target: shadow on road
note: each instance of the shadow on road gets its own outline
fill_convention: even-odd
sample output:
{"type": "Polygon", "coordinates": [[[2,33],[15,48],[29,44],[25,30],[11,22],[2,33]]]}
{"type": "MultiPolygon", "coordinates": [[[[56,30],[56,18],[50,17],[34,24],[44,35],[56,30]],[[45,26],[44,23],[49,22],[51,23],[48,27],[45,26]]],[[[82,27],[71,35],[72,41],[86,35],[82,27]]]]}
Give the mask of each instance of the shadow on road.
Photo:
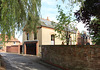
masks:
{"type": "Polygon", "coordinates": [[[41,59],[35,56],[31,56],[27,55],[27,56],[15,54],[5,53],[1,53],[1,54],[3,57],[5,61],[6,66],[6,70],[62,70],[57,68],[56,68],[48,64],[44,63],[39,60],[41,59]]]}

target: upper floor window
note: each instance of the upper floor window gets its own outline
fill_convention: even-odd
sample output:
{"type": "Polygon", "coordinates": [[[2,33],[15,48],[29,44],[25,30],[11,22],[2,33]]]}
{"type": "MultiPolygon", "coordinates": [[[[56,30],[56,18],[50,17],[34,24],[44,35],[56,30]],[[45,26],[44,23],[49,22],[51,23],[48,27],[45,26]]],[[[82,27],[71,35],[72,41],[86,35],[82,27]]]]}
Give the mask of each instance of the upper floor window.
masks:
{"type": "Polygon", "coordinates": [[[29,40],[29,33],[27,33],[27,40],[29,40]]]}
{"type": "Polygon", "coordinates": [[[16,43],[17,42],[13,42],[14,46],[16,43]]]}

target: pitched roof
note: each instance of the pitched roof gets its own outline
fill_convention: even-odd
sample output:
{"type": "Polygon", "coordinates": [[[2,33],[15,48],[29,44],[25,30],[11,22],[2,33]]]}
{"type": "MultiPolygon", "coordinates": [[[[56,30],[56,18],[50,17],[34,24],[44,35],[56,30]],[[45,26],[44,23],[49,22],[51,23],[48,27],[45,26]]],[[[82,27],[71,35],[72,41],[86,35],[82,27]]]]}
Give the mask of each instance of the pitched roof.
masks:
{"type": "MultiPolygon", "coordinates": [[[[9,40],[8,41],[10,41],[21,42],[16,38],[10,37],[12,38],[9,40]]],[[[7,38],[6,40],[7,42],[7,38]]]]}
{"type": "MultiPolygon", "coordinates": [[[[45,19],[41,18],[40,20],[41,22],[41,26],[49,27],[50,28],[54,28],[53,24],[52,26],[52,21],[48,20],[50,19],[45,19]]],[[[78,32],[73,29],[70,29],[70,27],[68,30],[74,33],[78,32]]]]}
{"type": "Polygon", "coordinates": [[[49,28],[54,28],[54,27],[51,22],[50,20],[44,19],[40,19],[41,23],[42,26],[51,27],[49,28]]]}
{"type": "MultiPolygon", "coordinates": [[[[20,42],[16,37],[15,39],[12,35],[10,40],[9,41],[8,39],[8,37],[9,36],[5,35],[5,40],[6,42],[8,40],[8,41],[20,42]]],[[[0,42],[2,39],[3,38],[0,38],[0,42]]],[[[1,33],[0,35],[1,37],[1,33]]]]}

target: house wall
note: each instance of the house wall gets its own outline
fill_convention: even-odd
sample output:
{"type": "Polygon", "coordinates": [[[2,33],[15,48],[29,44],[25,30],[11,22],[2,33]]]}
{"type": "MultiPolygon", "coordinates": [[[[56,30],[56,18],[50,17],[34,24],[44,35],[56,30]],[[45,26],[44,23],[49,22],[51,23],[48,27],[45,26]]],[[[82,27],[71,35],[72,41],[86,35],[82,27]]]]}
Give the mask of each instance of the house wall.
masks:
{"type": "Polygon", "coordinates": [[[16,42],[16,44],[13,43],[15,42],[7,42],[6,41],[5,46],[17,45],[21,44],[19,43],[21,42],[16,42]]]}
{"type": "Polygon", "coordinates": [[[76,36],[76,45],[86,45],[88,42],[91,46],[92,44],[93,46],[91,38],[86,34],[86,37],[84,39],[83,36],[79,33],[81,32],[77,31],[76,36]],[[87,36],[87,40],[86,38],[87,36]]]}
{"type": "MultiPolygon", "coordinates": [[[[55,30],[51,28],[43,27],[42,28],[42,45],[51,45],[51,35],[53,34],[57,34],[57,32],[55,32],[55,30]]],[[[55,39],[55,45],[61,45],[62,43],[62,41],[60,39],[56,38],[55,39]]]]}
{"type": "MultiPolygon", "coordinates": [[[[23,33],[23,44],[25,40],[26,42],[27,40],[27,34],[24,30],[23,33]]],[[[30,34],[29,32],[29,40],[34,40],[34,35],[32,31],[30,34]]]]}
{"type": "Polygon", "coordinates": [[[7,46],[17,45],[21,45],[20,44],[19,40],[17,43],[15,40],[16,44],[14,44],[14,41],[9,41],[4,44],[6,45],[3,45],[3,47],[6,53],[7,52],[6,48],[7,50],[7,46]]]}
{"type": "Polygon", "coordinates": [[[76,34],[74,33],[70,35],[71,37],[71,43],[69,44],[73,45],[76,45],[76,34]]]}
{"type": "Polygon", "coordinates": [[[42,38],[43,40],[42,35],[42,29],[40,28],[38,29],[37,38],[39,42],[39,45],[42,45],[42,38]]]}
{"type": "Polygon", "coordinates": [[[18,45],[20,45],[20,42],[18,41],[8,41],[7,43],[6,41],[4,45],[4,43],[1,45],[0,46],[4,47],[1,49],[0,48],[0,52],[7,52],[6,48],[7,50],[7,46],[18,45]],[[16,44],[13,43],[16,42],[16,44]]]}
{"type": "Polygon", "coordinates": [[[27,32],[23,31],[23,41],[21,42],[25,43],[23,42],[27,40],[27,38],[26,33],[27,32]]]}
{"type": "MultiPolygon", "coordinates": [[[[43,27],[39,28],[38,27],[37,36],[37,40],[39,41],[39,45],[51,45],[51,35],[53,34],[56,35],[54,34],[58,35],[57,31],[56,33],[55,30],[53,28],[43,27]]],[[[75,38],[76,34],[72,33],[71,34],[71,40],[70,45],[76,45],[75,39],[76,37],[75,38]]],[[[62,44],[62,40],[58,39],[60,38],[55,38],[55,45],[61,45],[62,44]]],[[[25,31],[23,33],[23,42],[26,41],[27,41],[27,35],[25,31]]],[[[35,34],[31,33],[29,35],[29,40],[34,40],[34,35],[35,34]]]]}
{"type": "Polygon", "coordinates": [[[81,35],[79,31],[77,31],[76,36],[76,45],[81,45],[82,40],[81,39],[81,35]]]}
{"type": "Polygon", "coordinates": [[[7,39],[8,37],[9,36],[5,35],[5,42],[2,43],[2,38],[0,38],[0,47],[2,47],[0,50],[0,52],[6,52],[7,50],[7,46],[10,46],[15,45],[13,46],[17,45],[17,46],[21,45],[20,41],[12,36],[11,37],[8,41],[7,39]]]}
{"type": "Polygon", "coordinates": [[[32,31],[30,34],[29,32],[29,40],[34,40],[34,35],[32,31]]]}

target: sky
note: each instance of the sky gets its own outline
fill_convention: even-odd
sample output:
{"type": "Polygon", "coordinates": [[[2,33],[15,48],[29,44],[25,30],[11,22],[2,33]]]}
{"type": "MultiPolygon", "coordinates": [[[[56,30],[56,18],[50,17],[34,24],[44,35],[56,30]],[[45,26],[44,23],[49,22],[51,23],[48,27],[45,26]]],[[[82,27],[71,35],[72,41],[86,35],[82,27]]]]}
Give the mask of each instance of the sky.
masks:
{"type": "MultiPolygon", "coordinates": [[[[41,17],[45,19],[48,17],[51,21],[53,21],[57,22],[56,17],[58,14],[58,10],[56,5],[58,4],[62,6],[61,7],[64,11],[65,14],[66,12],[66,15],[69,10],[68,9],[69,5],[68,0],[65,0],[64,4],[61,0],[56,0],[58,1],[54,0],[42,0],[41,14],[41,17]],[[67,8],[65,7],[68,6],[67,8]]],[[[80,32],[84,30],[85,31],[87,31],[85,27],[84,29],[84,24],[82,22],[78,22],[80,23],[77,23],[77,28],[78,28],[80,32]]],[[[79,11],[79,6],[74,5],[75,8],[73,8],[73,12],[76,12],[78,9],[79,11]]],[[[73,14],[73,18],[75,18],[74,15],[74,13],[73,14]]]]}
{"type": "MultiPolygon", "coordinates": [[[[64,11],[65,14],[66,12],[66,16],[68,12],[70,7],[69,6],[68,0],[65,1],[64,3],[60,0],[41,0],[41,5],[42,3],[41,9],[41,13],[40,17],[46,19],[47,19],[47,16],[51,22],[52,21],[58,22],[56,19],[57,14],[58,16],[58,10],[56,5],[58,4],[62,6],[61,7],[64,11]],[[66,7],[67,5],[67,9],[66,7]]],[[[79,22],[78,24],[77,22],[77,27],[80,32],[85,31],[87,31],[85,27],[84,29],[84,24],[81,23],[83,22],[79,22]]],[[[22,43],[22,31],[21,33],[19,32],[20,33],[16,32],[18,33],[15,35],[16,39],[17,37],[19,41],[20,40],[22,43]]],[[[80,8],[79,7],[79,6],[74,5],[75,8],[73,8],[73,12],[74,12],[80,8]]],[[[75,18],[74,15],[74,13],[73,14],[73,18],[75,18]]]]}

